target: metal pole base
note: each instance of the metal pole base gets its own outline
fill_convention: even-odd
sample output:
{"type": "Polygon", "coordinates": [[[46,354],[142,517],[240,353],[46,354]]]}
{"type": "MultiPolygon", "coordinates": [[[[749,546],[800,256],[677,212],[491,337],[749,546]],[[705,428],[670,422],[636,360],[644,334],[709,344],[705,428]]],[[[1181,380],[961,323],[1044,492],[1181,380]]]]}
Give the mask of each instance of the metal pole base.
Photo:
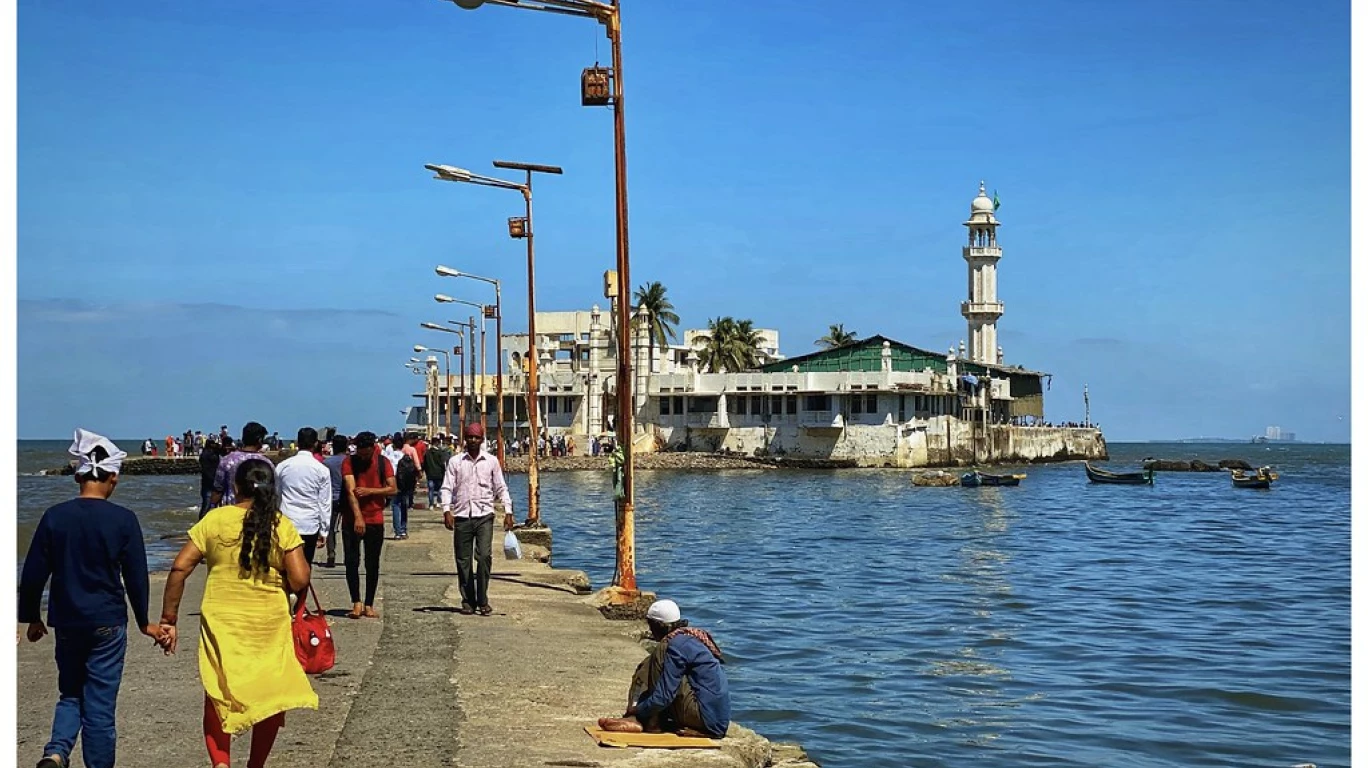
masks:
{"type": "Polygon", "coordinates": [[[590,601],[604,617],[613,620],[644,620],[647,611],[657,598],[655,593],[623,589],[614,585],[600,590],[594,594],[590,601]]]}

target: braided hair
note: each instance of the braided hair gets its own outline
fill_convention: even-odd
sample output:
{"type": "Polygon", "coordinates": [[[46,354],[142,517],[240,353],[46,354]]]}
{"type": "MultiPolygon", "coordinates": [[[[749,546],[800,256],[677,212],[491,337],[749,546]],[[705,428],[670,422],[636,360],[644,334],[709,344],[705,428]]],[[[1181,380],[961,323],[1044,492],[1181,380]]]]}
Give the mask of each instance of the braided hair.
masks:
{"type": "Polygon", "coordinates": [[[234,479],[236,494],[239,499],[251,499],[251,506],[244,517],[239,558],[240,567],[250,575],[265,574],[269,568],[269,560],[276,537],[276,528],[280,518],[280,512],[273,465],[265,459],[247,459],[237,467],[234,479]]]}

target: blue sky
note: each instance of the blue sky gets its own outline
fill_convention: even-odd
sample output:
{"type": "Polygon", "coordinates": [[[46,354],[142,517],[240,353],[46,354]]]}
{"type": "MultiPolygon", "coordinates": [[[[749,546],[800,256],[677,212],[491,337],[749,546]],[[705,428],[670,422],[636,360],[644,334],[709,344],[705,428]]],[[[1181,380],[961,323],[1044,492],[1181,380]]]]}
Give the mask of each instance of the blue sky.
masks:
{"type": "MultiPolygon", "coordinates": [[[[1305,439],[1349,441],[1350,320],[1349,5],[1253,1],[1149,2],[812,3],[624,0],[633,283],[664,281],[687,328],[726,313],[780,330],[785,354],[805,354],[830,322],[941,351],[964,337],[964,221],[980,178],[1001,195],[1000,338],[1008,362],[1055,373],[1045,406],[1052,420],[1081,419],[1083,384],[1110,440],[1252,435],[1275,423],[1305,439]]],[[[537,181],[538,299],[541,310],[586,308],[601,298],[601,274],[613,261],[611,112],[578,106],[579,70],[609,56],[600,27],[588,21],[491,7],[468,13],[440,0],[18,3],[18,430],[21,437],[65,437],[76,424],[118,435],[161,434],[256,419],[286,434],[302,423],[393,429],[416,381],[402,366],[414,343],[443,342],[417,323],[465,316],[432,303],[436,291],[480,301],[482,285],[436,278],[437,262],[503,278],[510,331],[525,314],[522,243],[507,238],[504,219],[521,211],[517,193],[430,181],[423,162],[451,163],[494,174],[493,158],[558,164],[566,175],[537,181]]]]}

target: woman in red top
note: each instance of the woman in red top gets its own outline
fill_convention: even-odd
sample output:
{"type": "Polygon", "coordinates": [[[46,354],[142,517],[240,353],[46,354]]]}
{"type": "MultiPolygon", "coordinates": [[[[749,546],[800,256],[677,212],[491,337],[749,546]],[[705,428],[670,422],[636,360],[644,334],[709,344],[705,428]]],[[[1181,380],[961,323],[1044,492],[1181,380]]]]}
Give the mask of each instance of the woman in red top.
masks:
{"type": "Polygon", "coordinates": [[[343,461],[344,497],[348,503],[348,512],[342,528],[346,579],[353,605],[349,618],[358,619],[363,616],[377,618],[374,602],[378,582],[381,550],[384,539],[384,515],[390,497],[397,493],[394,469],[376,447],[376,434],[367,431],[359,433],[355,439],[355,453],[343,461]],[[363,541],[365,551],[366,591],[364,605],[360,598],[359,573],[361,548],[363,541]]]}

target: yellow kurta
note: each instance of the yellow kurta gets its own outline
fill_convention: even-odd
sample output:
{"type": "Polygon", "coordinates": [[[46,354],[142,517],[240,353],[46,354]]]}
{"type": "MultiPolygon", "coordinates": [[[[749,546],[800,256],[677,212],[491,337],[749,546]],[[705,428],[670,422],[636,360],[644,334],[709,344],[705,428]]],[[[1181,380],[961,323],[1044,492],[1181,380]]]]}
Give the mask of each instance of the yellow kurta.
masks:
{"type": "Polygon", "coordinates": [[[288,599],[283,584],[283,555],[303,543],[293,523],[281,514],[266,574],[248,578],[238,565],[242,525],[246,510],[232,505],[212,510],[189,531],[190,538],[203,553],[208,572],[201,609],[199,657],[201,680],[227,734],[236,734],[282,711],[301,708],[318,709],[318,700],[294,652],[288,599]]]}

